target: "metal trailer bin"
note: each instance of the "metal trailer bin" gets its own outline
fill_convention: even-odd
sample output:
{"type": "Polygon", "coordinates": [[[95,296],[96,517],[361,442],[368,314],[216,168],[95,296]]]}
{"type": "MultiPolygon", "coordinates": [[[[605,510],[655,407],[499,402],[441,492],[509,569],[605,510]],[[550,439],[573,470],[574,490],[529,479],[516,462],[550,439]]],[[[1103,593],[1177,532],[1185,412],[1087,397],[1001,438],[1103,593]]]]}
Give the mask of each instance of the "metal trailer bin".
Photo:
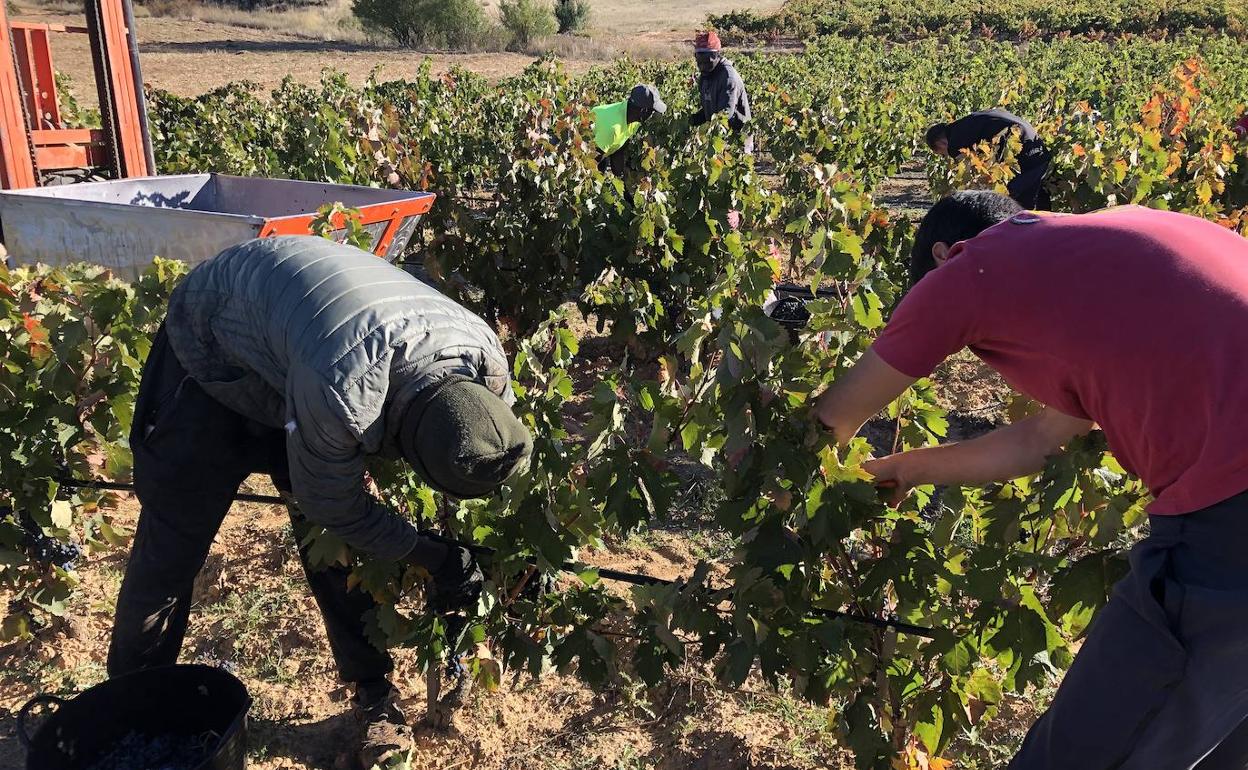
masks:
{"type": "Polygon", "coordinates": [[[16,263],[57,265],[84,261],[106,266],[120,277],[133,279],[157,256],[197,264],[238,243],[258,237],[311,233],[310,226],[320,207],[337,202],[361,211],[361,223],[372,238],[371,251],[392,261],[398,258],[413,235],[421,215],[429,211],[436,196],[430,193],[289,180],[206,174],[147,177],[0,192],[0,228],[7,251],[16,263]]]}

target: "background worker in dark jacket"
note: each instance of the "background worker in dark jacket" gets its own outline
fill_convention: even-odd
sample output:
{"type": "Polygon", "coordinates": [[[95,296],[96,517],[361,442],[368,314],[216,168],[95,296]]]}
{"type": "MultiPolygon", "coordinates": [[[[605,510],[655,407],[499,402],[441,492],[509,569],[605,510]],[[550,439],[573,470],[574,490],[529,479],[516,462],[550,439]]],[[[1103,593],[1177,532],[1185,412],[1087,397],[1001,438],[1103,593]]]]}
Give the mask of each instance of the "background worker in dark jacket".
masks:
{"type": "Polygon", "coordinates": [[[667,108],[655,87],[648,84],[637,84],[630,92],[628,98],[624,101],[593,107],[592,112],[594,123],[594,141],[601,154],[599,169],[604,172],[609,169],[619,177],[628,166],[631,156],[628,146],[629,141],[652,115],[665,113],[667,108]]]}
{"type": "Polygon", "coordinates": [[[141,514],[118,602],[108,661],[110,676],[176,661],[185,635],[195,578],[241,483],[252,473],[266,473],[288,501],[305,572],[324,619],[330,645],[343,680],[354,684],[364,728],[362,757],[366,767],[410,737],[393,702],[391,657],[366,639],[363,615],[375,605],[369,593],[348,589],[346,566],[318,569],[310,563],[304,538],[313,526],[321,526],[367,556],[421,566],[431,574],[430,609],[446,612],[476,602],[483,576],[468,551],[423,537],[408,520],[365,493],[365,460],[373,455],[406,460],[430,485],[456,498],[487,496],[528,459],[532,441],[508,405],[512,400],[507,360],[493,331],[480,319],[400,269],[366,252],[315,237],[283,237],[252,241],[230,248],[194,269],[172,293],[167,316],[145,364],[130,437],[141,514]]]}
{"type": "Polygon", "coordinates": [[[912,287],[897,306],[880,338],[817,400],[816,415],[841,444],[850,441],[864,422],[951,355],[966,347],[1043,408],[977,439],[892,454],[863,464],[896,505],[920,485],[986,485],[1036,473],[1071,440],[1099,426],[1120,465],[1138,476],[1150,490],[1149,533],[1129,552],[1130,571],[1096,615],[1047,712],[1034,724],[1007,770],[1242,770],[1248,766],[1248,450],[1248,410],[1248,240],[1217,224],[1184,214],[1131,206],[1078,215],[1036,214],[993,192],[964,191],[942,199],[926,215],[916,235],[911,261],[912,287]]]}
{"type": "MultiPolygon", "coordinates": [[[[1012,128],[1018,128],[1022,142],[1022,149],[1017,159],[1021,170],[1007,185],[1010,196],[1026,209],[1050,210],[1051,206],[1050,197],[1042,185],[1052,157],[1032,125],[1025,120],[1003,109],[995,108],[973,113],[952,123],[938,123],[930,127],[926,134],[926,144],[940,156],[956,156],[981,142],[993,140],[1012,128]]],[[[1004,151],[1004,136],[999,153],[1004,151]]]]}
{"type": "MultiPolygon", "coordinates": [[[[695,61],[700,74],[698,80],[700,109],[691,116],[690,125],[696,126],[706,123],[713,115],[726,110],[730,127],[738,133],[751,119],[751,115],[748,96],[742,79],[729,60],[722,55],[721,44],[717,34],[713,31],[698,33],[695,38],[695,61]]],[[[747,151],[752,149],[752,140],[747,137],[747,151]]]]}

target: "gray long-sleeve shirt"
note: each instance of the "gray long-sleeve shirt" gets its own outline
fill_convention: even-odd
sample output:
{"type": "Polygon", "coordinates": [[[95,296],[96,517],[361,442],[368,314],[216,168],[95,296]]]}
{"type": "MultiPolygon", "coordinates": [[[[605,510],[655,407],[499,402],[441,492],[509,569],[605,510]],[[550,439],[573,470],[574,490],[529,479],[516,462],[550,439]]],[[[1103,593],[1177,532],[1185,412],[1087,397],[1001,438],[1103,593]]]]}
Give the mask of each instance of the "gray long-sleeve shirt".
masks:
{"type": "Polygon", "coordinates": [[[260,423],[286,431],[292,490],[304,516],[342,537],[350,546],[380,558],[399,559],[411,551],[418,537],[415,528],[367,494],[364,488],[365,459],[368,455],[399,456],[396,437],[404,410],[419,391],[450,374],[462,375],[481,382],[509,403],[513,400],[506,357],[493,330],[478,317],[404,271],[367,252],[316,237],[294,236],[250,241],[231,248],[195,268],[172,293],[166,325],[173,350],[188,373],[220,403],[260,423]]]}
{"type": "Polygon", "coordinates": [[[713,115],[722,111],[729,111],[729,121],[735,131],[751,120],[751,115],[748,96],[742,79],[729,60],[723,59],[720,64],[709,72],[700,75],[698,82],[701,109],[691,119],[691,124],[698,125],[705,122],[713,115]]]}

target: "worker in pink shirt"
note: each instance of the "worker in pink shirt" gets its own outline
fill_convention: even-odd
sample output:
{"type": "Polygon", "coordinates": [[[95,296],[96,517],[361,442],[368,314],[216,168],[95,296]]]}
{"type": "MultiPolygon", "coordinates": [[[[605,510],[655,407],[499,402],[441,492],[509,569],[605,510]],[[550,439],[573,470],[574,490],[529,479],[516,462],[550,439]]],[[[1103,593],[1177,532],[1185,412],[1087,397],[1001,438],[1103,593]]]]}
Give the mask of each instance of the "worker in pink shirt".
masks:
{"type": "Polygon", "coordinates": [[[1035,723],[1008,770],[1242,770],[1248,766],[1248,491],[1248,240],[1215,224],[1186,215],[1131,206],[1085,215],[1041,215],[1026,211],[1005,196],[978,191],[954,193],[933,207],[919,228],[911,260],[911,287],[873,347],[817,401],[816,416],[840,441],[847,442],[865,422],[950,355],[967,347],[1020,391],[1044,405],[1038,413],[973,440],[899,453],[870,461],[866,466],[896,505],[917,485],[982,485],[1036,473],[1070,440],[1099,426],[1120,464],[1143,479],[1152,493],[1149,535],[1130,551],[1130,572],[1098,615],[1048,711],[1035,723]]]}

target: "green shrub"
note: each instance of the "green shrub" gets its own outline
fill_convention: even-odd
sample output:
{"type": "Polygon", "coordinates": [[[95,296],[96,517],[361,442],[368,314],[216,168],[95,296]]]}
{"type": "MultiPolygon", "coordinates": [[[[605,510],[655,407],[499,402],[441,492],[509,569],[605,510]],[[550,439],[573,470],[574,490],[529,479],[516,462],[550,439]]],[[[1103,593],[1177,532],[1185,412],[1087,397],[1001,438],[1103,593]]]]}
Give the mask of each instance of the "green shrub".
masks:
{"type": "Polygon", "coordinates": [[[268,10],[281,11],[293,9],[309,8],[324,5],[323,0],[210,0],[211,4],[248,10],[268,10]]]}
{"type": "Polygon", "coordinates": [[[587,0],[556,0],[554,7],[554,14],[557,20],[559,34],[578,31],[587,27],[591,12],[591,8],[587,0]]]}
{"type": "Polygon", "coordinates": [[[815,35],[863,36],[910,40],[916,37],[933,37],[969,32],[981,36],[1018,40],[1076,35],[1112,36],[1177,34],[1189,30],[1220,30],[1239,37],[1248,32],[1248,9],[1242,0],[1188,0],[1180,4],[1169,0],[1068,0],[1062,4],[1044,0],[980,0],[971,4],[915,4],[909,0],[786,0],[779,10],[762,16],[747,9],[707,18],[707,25],[718,30],[722,39],[736,43],[757,39],[806,38],[815,35]]]}
{"type": "Polygon", "coordinates": [[[66,128],[97,128],[102,125],[100,113],[98,108],[84,108],[79,102],[75,93],[73,81],[67,73],[56,71],[54,75],[54,79],[58,103],[60,107],[62,125],[66,128]]]}
{"type": "Polygon", "coordinates": [[[353,0],[352,10],[366,28],[387,34],[404,46],[426,46],[460,48],[477,46],[489,30],[490,25],[478,0],[353,0]]]}
{"type": "Polygon", "coordinates": [[[557,22],[550,6],[540,0],[501,0],[499,7],[502,24],[512,38],[509,48],[516,50],[525,50],[538,38],[554,34],[557,29],[557,22]]]}

